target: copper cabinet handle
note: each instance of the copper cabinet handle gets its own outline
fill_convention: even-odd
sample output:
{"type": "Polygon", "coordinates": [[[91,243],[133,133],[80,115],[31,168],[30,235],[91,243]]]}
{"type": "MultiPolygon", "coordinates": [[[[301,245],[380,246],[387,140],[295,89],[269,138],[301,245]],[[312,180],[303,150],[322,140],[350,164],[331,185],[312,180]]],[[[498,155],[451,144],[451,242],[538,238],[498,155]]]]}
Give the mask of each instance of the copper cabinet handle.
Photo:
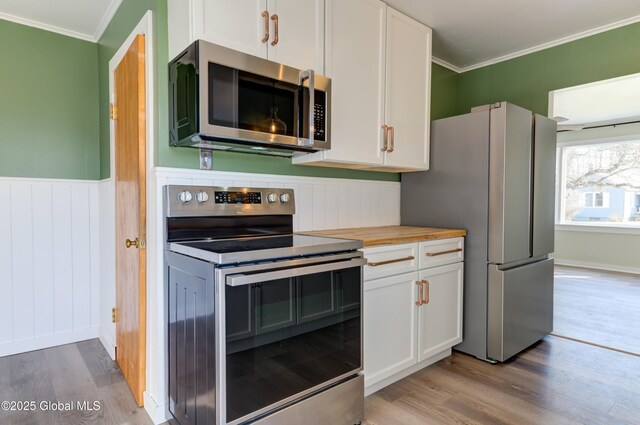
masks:
{"type": "Polygon", "coordinates": [[[416,258],[413,256],[409,256],[407,257],[396,259],[377,262],[368,262],[367,265],[374,267],[390,264],[394,263],[408,261],[413,260],[416,258]]]}
{"type": "Polygon", "coordinates": [[[271,41],[271,46],[275,46],[279,41],[279,33],[278,29],[279,25],[279,19],[277,14],[275,14],[271,16],[271,20],[274,21],[274,38],[272,42],[271,41]]]}
{"type": "Polygon", "coordinates": [[[263,11],[261,15],[264,19],[265,23],[265,29],[264,36],[261,40],[262,43],[266,43],[269,39],[270,36],[269,31],[269,14],[267,10],[263,11]]]}
{"type": "Polygon", "coordinates": [[[420,280],[418,281],[416,281],[416,283],[419,287],[418,297],[418,301],[415,302],[416,306],[420,307],[421,306],[424,304],[423,299],[423,287],[424,281],[420,280]]]}
{"type": "Polygon", "coordinates": [[[390,134],[390,146],[388,150],[386,151],[390,153],[394,151],[395,147],[395,129],[393,126],[389,126],[390,134]]]}
{"type": "Polygon", "coordinates": [[[422,300],[422,304],[428,304],[430,300],[430,284],[428,280],[426,279],[425,279],[421,281],[423,283],[425,288],[423,302],[422,300]]]}
{"type": "Polygon", "coordinates": [[[443,255],[451,253],[460,252],[464,250],[461,248],[455,248],[457,249],[445,250],[447,251],[434,252],[430,252],[426,253],[426,256],[432,257],[436,256],[443,255]]]}
{"type": "Polygon", "coordinates": [[[385,125],[380,126],[383,130],[383,146],[381,149],[382,152],[386,152],[388,148],[388,134],[389,126],[385,125]]]}

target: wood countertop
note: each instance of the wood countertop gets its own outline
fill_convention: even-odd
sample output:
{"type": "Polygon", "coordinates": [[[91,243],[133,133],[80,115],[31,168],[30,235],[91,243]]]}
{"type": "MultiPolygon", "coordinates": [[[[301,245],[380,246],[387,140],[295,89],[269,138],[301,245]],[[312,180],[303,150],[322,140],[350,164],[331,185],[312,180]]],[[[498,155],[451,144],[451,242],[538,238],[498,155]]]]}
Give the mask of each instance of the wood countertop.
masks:
{"type": "Polygon", "coordinates": [[[466,236],[466,230],[460,229],[449,229],[429,227],[401,226],[380,226],[378,227],[368,227],[358,228],[338,229],[319,231],[299,232],[300,234],[318,236],[360,240],[367,247],[382,245],[408,243],[426,240],[430,240],[450,238],[466,236]]]}

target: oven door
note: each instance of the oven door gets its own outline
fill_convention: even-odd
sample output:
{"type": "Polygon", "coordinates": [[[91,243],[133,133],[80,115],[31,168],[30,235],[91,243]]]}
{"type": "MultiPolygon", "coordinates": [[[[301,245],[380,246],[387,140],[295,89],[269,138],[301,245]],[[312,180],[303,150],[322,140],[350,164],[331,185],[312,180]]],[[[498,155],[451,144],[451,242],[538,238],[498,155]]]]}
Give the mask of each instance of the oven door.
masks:
{"type": "Polygon", "coordinates": [[[224,305],[220,306],[221,336],[219,353],[221,388],[219,403],[220,423],[236,424],[254,418],[362,371],[362,268],[365,261],[358,252],[357,257],[336,261],[330,261],[321,256],[323,263],[288,267],[283,264],[297,262],[271,263],[265,271],[264,265],[236,268],[223,272],[224,280],[218,286],[223,292],[224,305]]]}

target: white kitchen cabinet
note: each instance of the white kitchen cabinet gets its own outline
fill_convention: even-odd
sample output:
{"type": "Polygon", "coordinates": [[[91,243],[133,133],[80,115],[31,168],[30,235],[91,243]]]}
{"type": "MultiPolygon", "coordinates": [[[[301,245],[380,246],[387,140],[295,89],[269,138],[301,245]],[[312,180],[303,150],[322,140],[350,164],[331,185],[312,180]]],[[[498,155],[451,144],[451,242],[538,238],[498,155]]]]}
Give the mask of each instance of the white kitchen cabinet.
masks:
{"type": "Polygon", "coordinates": [[[364,364],[365,386],[372,385],[403,370],[417,362],[416,338],[417,326],[417,309],[414,305],[417,300],[415,287],[418,276],[417,271],[379,279],[369,282],[365,285],[364,298],[364,364]]]}
{"type": "Polygon", "coordinates": [[[332,79],[331,150],[295,157],[293,163],[301,164],[390,171],[416,171],[428,169],[430,115],[431,41],[432,33],[429,28],[376,0],[326,0],[326,75],[332,79]]]}
{"type": "Polygon", "coordinates": [[[364,370],[366,395],[374,392],[449,355],[452,347],[462,341],[463,265],[463,238],[451,238],[412,243],[365,248],[362,252],[370,265],[365,266],[364,281],[364,370]],[[420,258],[408,260],[416,254],[420,258]],[[427,260],[438,258],[434,263],[427,260]],[[413,271],[417,265],[421,270],[413,271]],[[371,267],[372,262],[380,265],[371,267]],[[422,260],[423,255],[427,261],[422,260]]]}
{"type": "Polygon", "coordinates": [[[424,298],[428,299],[427,303],[420,306],[418,314],[418,362],[428,359],[434,355],[457,344],[462,341],[463,263],[459,262],[453,264],[420,271],[419,280],[425,282],[423,286],[424,298]]]}
{"type": "Polygon", "coordinates": [[[201,39],[236,50],[301,69],[313,69],[319,73],[324,74],[324,0],[251,0],[243,1],[221,0],[168,0],[169,42],[169,57],[173,58],[195,40],[201,39]]]}

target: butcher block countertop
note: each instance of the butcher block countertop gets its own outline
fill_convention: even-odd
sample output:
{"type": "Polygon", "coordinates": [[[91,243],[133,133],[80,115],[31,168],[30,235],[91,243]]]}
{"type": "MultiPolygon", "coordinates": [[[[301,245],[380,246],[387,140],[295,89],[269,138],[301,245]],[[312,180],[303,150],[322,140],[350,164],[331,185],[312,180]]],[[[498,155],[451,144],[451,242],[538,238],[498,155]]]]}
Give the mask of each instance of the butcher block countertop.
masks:
{"type": "Polygon", "coordinates": [[[363,241],[365,247],[392,244],[408,243],[426,240],[433,240],[466,236],[466,230],[458,229],[449,229],[429,227],[401,226],[381,226],[377,227],[371,227],[340,229],[318,231],[298,232],[301,234],[326,237],[331,237],[349,239],[353,239],[363,241]]]}

